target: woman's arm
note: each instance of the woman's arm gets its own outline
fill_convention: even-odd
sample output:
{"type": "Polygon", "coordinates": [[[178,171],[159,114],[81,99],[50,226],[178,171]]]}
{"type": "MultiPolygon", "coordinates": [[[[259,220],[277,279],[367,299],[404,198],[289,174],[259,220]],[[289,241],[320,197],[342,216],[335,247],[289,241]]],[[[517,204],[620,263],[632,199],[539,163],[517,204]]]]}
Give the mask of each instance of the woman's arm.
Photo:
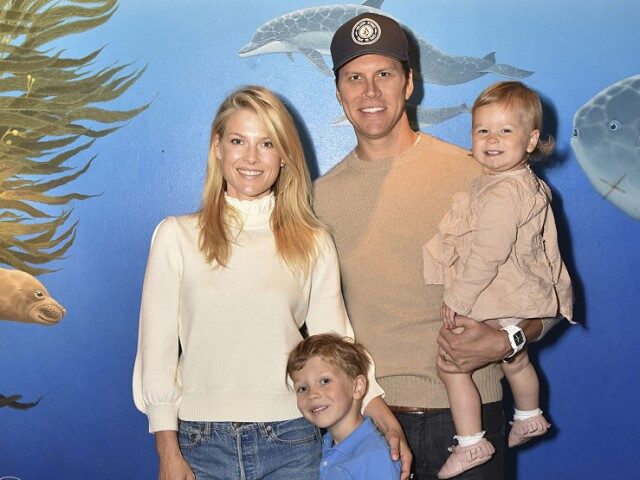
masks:
{"type": "MultiPolygon", "coordinates": [[[[334,243],[329,234],[325,233],[320,239],[319,255],[314,269],[311,273],[311,286],[308,310],[306,320],[307,327],[310,335],[321,333],[332,332],[342,336],[354,338],[354,332],[348,317],[342,294],[337,253],[334,243]]],[[[367,375],[369,387],[362,404],[366,407],[373,398],[384,394],[383,390],[376,381],[374,360],[370,356],[371,364],[367,375]]]]}
{"type": "Polygon", "coordinates": [[[158,480],[195,480],[195,476],[180,451],[177,436],[177,432],[172,430],[167,430],[163,431],[159,431],[155,433],[156,447],[160,462],[158,480]]]}
{"type": "Polygon", "coordinates": [[[178,429],[177,413],[181,398],[181,390],[176,381],[179,349],[178,322],[178,309],[180,294],[181,263],[177,244],[174,237],[174,219],[170,218],[160,223],[154,234],[145,275],[141,304],[138,349],[134,366],[133,385],[134,400],[137,408],[146,414],[149,420],[149,432],[178,429]]]}

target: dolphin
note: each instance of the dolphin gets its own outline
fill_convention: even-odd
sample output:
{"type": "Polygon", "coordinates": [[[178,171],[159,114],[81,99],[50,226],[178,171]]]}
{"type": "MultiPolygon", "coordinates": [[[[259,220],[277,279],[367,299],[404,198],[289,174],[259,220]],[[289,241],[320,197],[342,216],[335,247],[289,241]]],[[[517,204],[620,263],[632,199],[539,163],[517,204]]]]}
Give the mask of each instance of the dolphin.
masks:
{"type": "MultiPolygon", "coordinates": [[[[363,13],[376,13],[392,17],[379,9],[384,0],[367,0],[362,5],[350,4],[340,4],[306,8],[287,13],[268,21],[256,30],[250,42],[239,50],[239,57],[245,57],[273,53],[286,53],[291,60],[293,52],[300,52],[319,70],[324,74],[330,76],[332,72],[323,60],[323,55],[330,55],[330,42],[337,28],[350,19],[363,13]]],[[[462,56],[452,56],[442,52],[425,40],[414,36],[419,47],[420,59],[420,72],[416,72],[416,78],[428,83],[442,85],[452,85],[465,83],[488,73],[492,73],[509,78],[522,79],[534,73],[505,64],[496,64],[495,53],[491,53],[482,58],[462,56]]]]}
{"type": "Polygon", "coordinates": [[[19,270],[9,270],[0,268],[0,320],[4,320],[45,325],[53,325],[59,322],[66,313],[65,309],[55,300],[51,296],[43,284],[30,274],[19,270]]]}
{"type": "MultiPolygon", "coordinates": [[[[429,108],[408,104],[406,107],[409,119],[412,123],[412,126],[426,127],[446,121],[470,110],[466,104],[462,103],[461,105],[452,107],[429,108]]],[[[334,126],[351,126],[344,113],[331,124],[334,126]]]]}
{"type": "Polygon", "coordinates": [[[574,117],[571,145],[578,162],[593,186],[601,195],[632,218],[640,221],[640,74],[620,80],[607,87],[592,98],[577,111],[574,117]]]}

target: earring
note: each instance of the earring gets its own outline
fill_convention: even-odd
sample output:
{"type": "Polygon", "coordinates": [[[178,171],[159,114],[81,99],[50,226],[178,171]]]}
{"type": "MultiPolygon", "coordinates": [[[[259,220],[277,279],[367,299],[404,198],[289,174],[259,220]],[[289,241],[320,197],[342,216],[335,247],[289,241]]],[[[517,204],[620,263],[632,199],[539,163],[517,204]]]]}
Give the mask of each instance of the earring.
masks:
{"type": "Polygon", "coordinates": [[[282,160],[280,166],[283,167],[287,164],[283,161],[282,160]]]}

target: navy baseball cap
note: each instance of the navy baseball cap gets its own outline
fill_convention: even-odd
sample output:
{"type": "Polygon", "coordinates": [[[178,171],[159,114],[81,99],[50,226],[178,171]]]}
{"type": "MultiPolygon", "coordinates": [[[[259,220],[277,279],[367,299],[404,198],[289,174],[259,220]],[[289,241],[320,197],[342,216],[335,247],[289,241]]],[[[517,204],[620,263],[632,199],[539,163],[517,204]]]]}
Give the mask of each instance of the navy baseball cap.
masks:
{"type": "Polygon", "coordinates": [[[351,19],[338,28],[333,36],[330,48],[335,75],[343,65],[355,58],[365,54],[378,54],[388,56],[398,60],[406,65],[410,65],[408,41],[405,33],[396,21],[388,17],[374,13],[364,13],[351,19]]]}

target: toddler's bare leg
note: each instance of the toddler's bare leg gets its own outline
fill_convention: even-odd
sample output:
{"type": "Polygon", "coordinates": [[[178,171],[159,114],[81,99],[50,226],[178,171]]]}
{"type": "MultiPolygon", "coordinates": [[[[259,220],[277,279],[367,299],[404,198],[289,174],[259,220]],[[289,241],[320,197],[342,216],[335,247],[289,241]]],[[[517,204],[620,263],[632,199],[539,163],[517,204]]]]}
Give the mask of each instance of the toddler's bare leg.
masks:
{"type": "Polygon", "coordinates": [[[468,436],[477,434],[482,431],[481,416],[481,401],[479,393],[475,384],[472,379],[470,374],[457,373],[455,374],[444,372],[438,369],[438,373],[446,388],[457,436],[468,436]]]}
{"type": "Polygon", "coordinates": [[[502,368],[504,373],[510,386],[515,403],[515,407],[519,410],[533,410],[539,407],[539,380],[536,372],[529,360],[526,348],[514,355],[512,362],[502,362],[502,368]]]}

